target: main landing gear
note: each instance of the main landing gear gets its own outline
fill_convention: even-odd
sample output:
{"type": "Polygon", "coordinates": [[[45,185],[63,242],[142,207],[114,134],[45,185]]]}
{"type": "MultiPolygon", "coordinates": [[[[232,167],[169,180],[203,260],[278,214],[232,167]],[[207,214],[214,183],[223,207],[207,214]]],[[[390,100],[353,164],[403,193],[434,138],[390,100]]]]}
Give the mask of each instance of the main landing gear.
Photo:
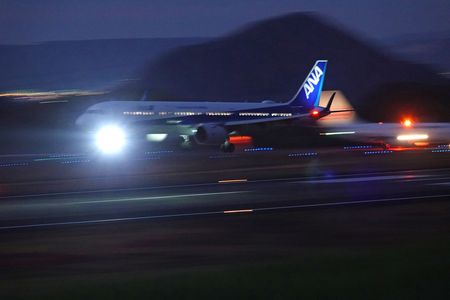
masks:
{"type": "Polygon", "coordinates": [[[230,153],[234,152],[235,148],[235,145],[231,143],[228,141],[227,141],[222,144],[221,145],[220,147],[221,151],[225,152],[226,153],[230,153]]]}

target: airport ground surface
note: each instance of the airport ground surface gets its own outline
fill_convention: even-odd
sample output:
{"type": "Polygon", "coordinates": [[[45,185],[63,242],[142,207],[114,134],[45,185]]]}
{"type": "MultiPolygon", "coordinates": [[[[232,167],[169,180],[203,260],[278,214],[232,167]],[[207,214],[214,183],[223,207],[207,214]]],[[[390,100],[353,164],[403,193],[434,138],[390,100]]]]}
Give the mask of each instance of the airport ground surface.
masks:
{"type": "Polygon", "coordinates": [[[71,299],[212,298],[227,299],[231,298],[400,299],[447,299],[450,295],[450,153],[447,148],[401,151],[364,148],[270,150],[262,148],[227,154],[208,152],[185,153],[166,151],[154,151],[115,160],[76,154],[39,154],[2,156],[0,214],[0,295],[2,299],[71,299]]]}

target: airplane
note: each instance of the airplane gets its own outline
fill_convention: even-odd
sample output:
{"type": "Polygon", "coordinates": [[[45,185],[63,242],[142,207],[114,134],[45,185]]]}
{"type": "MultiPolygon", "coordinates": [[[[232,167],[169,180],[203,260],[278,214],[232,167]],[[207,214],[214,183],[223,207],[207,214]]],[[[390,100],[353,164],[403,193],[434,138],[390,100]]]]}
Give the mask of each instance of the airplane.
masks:
{"type": "Polygon", "coordinates": [[[306,125],[335,112],[331,108],[335,93],[330,98],[327,105],[323,107],[319,105],[327,64],[327,60],[317,60],[306,78],[292,99],[285,103],[280,103],[270,100],[264,100],[260,102],[235,102],[183,101],[108,101],[95,104],[89,107],[76,121],[76,125],[95,132],[96,142],[97,147],[104,153],[116,153],[122,150],[130,136],[145,136],[147,141],[160,142],[176,139],[180,146],[188,148],[194,144],[201,145],[218,145],[223,152],[233,152],[235,148],[233,141],[239,136],[245,135],[250,127],[271,124],[279,126],[291,126],[295,124],[306,125]]]}

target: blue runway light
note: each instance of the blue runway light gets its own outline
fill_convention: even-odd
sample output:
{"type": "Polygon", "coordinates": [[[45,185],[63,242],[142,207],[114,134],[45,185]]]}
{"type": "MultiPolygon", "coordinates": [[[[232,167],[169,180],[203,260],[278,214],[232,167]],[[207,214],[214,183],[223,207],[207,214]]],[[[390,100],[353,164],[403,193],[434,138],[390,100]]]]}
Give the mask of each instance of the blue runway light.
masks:
{"type": "Polygon", "coordinates": [[[74,157],[81,156],[78,154],[48,154],[47,156],[51,158],[59,158],[74,157]]]}
{"type": "Polygon", "coordinates": [[[275,150],[271,147],[258,147],[256,148],[250,148],[244,149],[245,152],[249,152],[264,151],[271,151],[275,150]]]}
{"type": "Polygon", "coordinates": [[[90,162],[90,160],[88,159],[81,160],[81,159],[79,160],[70,160],[62,161],[61,164],[71,164],[86,163],[90,162]]]}
{"type": "Polygon", "coordinates": [[[30,164],[28,163],[9,163],[5,164],[0,164],[0,167],[14,167],[23,166],[27,166],[30,164]]]}
{"type": "Polygon", "coordinates": [[[292,153],[288,154],[288,157],[305,157],[312,156],[316,156],[319,154],[316,152],[305,152],[303,153],[292,153]]]}
{"type": "Polygon", "coordinates": [[[160,160],[161,158],[161,156],[151,156],[143,158],[132,159],[135,161],[153,160],[160,160]]]}
{"type": "Polygon", "coordinates": [[[161,150],[159,151],[147,151],[143,154],[149,155],[160,154],[166,154],[175,152],[172,150],[161,150]]]}
{"type": "Polygon", "coordinates": [[[358,146],[346,146],[342,149],[347,150],[362,149],[371,149],[376,147],[369,145],[360,145],[358,146]]]}
{"type": "Polygon", "coordinates": [[[367,151],[363,153],[366,155],[370,155],[385,154],[393,153],[393,151],[391,150],[381,150],[379,151],[367,151]]]}
{"type": "Polygon", "coordinates": [[[450,149],[439,149],[437,150],[433,150],[430,152],[437,153],[443,153],[450,152],[450,149]]]}

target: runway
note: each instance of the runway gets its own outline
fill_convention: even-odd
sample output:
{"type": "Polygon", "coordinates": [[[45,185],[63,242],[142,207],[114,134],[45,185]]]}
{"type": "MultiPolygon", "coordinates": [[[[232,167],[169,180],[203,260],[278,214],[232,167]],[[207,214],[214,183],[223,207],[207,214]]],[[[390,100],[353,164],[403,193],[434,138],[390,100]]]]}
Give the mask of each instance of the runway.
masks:
{"type": "Polygon", "coordinates": [[[144,154],[126,159],[108,160],[82,155],[74,156],[47,154],[1,157],[0,179],[0,297],[7,299],[90,298],[108,298],[109,291],[125,295],[132,293],[158,295],[168,298],[178,298],[177,291],[195,288],[201,290],[219,283],[214,290],[230,290],[230,280],[238,280],[238,290],[244,286],[256,289],[263,285],[277,284],[277,291],[287,289],[300,293],[317,282],[327,285],[330,292],[336,290],[334,283],[352,290],[363,272],[367,277],[361,289],[374,290],[374,285],[388,287],[395,281],[396,287],[433,286],[436,294],[445,294],[448,290],[450,242],[448,238],[450,200],[450,152],[425,149],[418,151],[390,151],[366,148],[328,149],[261,150],[225,154],[209,152],[191,153],[167,152],[144,154]]]}
{"type": "MultiPolygon", "coordinates": [[[[368,205],[415,201],[441,200],[449,198],[450,172],[449,157],[446,153],[430,158],[430,153],[402,153],[393,161],[388,156],[369,157],[359,154],[344,157],[337,155],[336,162],[325,155],[318,159],[317,152],[308,151],[303,153],[315,153],[304,160],[285,162],[292,157],[282,153],[284,163],[280,164],[278,154],[271,153],[257,156],[254,162],[247,155],[244,161],[233,155],[225,168],[222,160],[216,165],[210,164],[207,169],[198,168],[167,175],[156,182],[147,178],[154,178],[154,171],[130,176],[135,180],[129,187],[122,173],[115,178],[106,177],[106,182],[114,182],[116,186],[91,190],[93,183],[105,182],[104,178],[84,178],[10,183],[3,186],[19,187],[26,193],[1,196],[0,201],[0,230],[25,229],[126,222],[150,222],[155,219],[170,218],[198,218],[223,214],[250,214],[305,209],[321,209],[334,206],[368,205]],[[61,186],[68,184],[73,189],[29,194],[28,190],[38,186],[44,191],[43,187],[61,186]],[[272,163],[258,162],[263,157],[272,163]],[[74,183],[80,186],[80,190],[73,190],[74,183]],[[118,177],[126,185],[116,184],[118,177]],[[370,165],[379,166],[374,169],[370,165]]],[[[153,165],[157,171],[160,167],[161,161],[158,166],[153,165]]]]}

